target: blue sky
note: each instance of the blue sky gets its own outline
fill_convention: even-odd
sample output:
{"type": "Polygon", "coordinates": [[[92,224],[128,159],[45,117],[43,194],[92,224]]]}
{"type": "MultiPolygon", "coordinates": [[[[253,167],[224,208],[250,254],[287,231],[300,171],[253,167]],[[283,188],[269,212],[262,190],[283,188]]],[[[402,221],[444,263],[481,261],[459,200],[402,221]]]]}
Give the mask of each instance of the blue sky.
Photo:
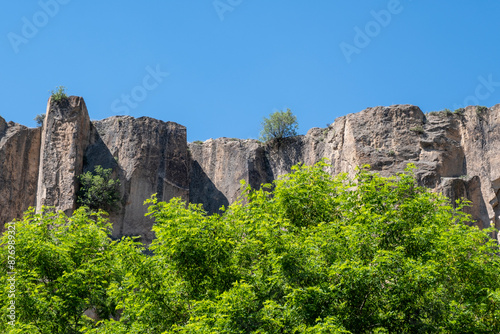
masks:
{"type": "Polygon", "coordinates": [[[35,126],[34,116],[45,112],[49,91],[60,85],[66,86],[69,94],[84,97],[92,120],[126,113],[134,117],[147,116],[179,123],[187,127],[189,141],[221,137],[258,138],[262,118],[277,110],[291,109],[298,118],[301,134],[313,127],[323,127],[340,116],[377,105],[410,104],[418,105],[424,111],[451,109],[468,104],[493,105],[500,102],[500,1],[431,0],[318,0],[314,1],[256,0],[172,0],[130,1],[25,0],[4,2],[0,17],[0,117],[29,126],[35,126]]]}

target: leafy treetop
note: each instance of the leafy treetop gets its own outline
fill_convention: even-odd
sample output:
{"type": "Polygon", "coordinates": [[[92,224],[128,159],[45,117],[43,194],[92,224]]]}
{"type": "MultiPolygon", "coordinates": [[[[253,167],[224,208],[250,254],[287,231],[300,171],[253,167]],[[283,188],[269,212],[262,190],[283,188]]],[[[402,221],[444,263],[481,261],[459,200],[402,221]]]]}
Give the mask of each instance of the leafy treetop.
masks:
{"type": "Polygon", "coordinates": [[[120,186],[120,180],[111,178],[112,169],[104,169],[102,166],[98,165],[94,167],[94,172],[89,171],[78,176],[80,183],[80,188],[78,194],[77,203],[82,206],[86,206],[93,210],[100,210],[98,209],[110,210],[114,209],[120,198],[119,197],[118,187],[120,186]]]}
{"type": "Polygon", "coordinates": [[[293,115],[289,108],[286,112],[282,111],[277,111],[269,115],[269,119],[264,117],[264,119],[261,125],[260,140],[265,142],[276,139],[280,139],[288,137],[297,135],[298,125],[296,116],[293,115]]]}
{"type": "MultiPolygon", "coordinates": [[[[344,174],[332,178],[325,170],[329,165],[321,162],[313,166],[296,165],[290,173],[254,192],[244,183],[244,198],[225,209],[221,215],[206,215],[201,205],[184,203],[178,197],[165,204],[154,197],[145,202],[149,205],[148,213],[155,221],[153,229],[157,237],[150,246],[153,255],[145,255],[143,246],[129,238],[113,242],[107,235],[109,226],[101,215],[80,207],[72,217],[45,211],[37,214],[31,211],[15,224],[16,246],[16,329],[0,321],[0,332],[116,334],[143,333],[500,333],[500,262],[498,244],[488,236],[491,231],[465,225],[472,218],[460,210],[466,203],[458,202],[455,209],[444,196],[417,187],[411,168],[396,177],[385,178],[362,168],[353,180],[344,174]],[[102,320],[93,321],[82,314],[92,308],[102,320]]],[[[8,301],[7,266],[0,266],[0,299],[8,301]]],[[[0,261],[7,264],[9,235],[5,233],[1,242],[0,261]]],[[[3,319],[8,313],[8,302],[0,304],[3,319]]]]}
{"type": "Polygon", "coordinates": [[[36,122],[38,126],[43,126],[44,121],[46,116],[45,114],[38,114],[34,119],[36,122]]]}
{"type": "Polygon", "coordinates": [[[57,88],[56,86],[56,90],[52,90],[51,93],[51,97],[54,102],[59,102],[68,98],[68,97],[66,94],[66,88],[63,86],[58,86],[57,88]]]}

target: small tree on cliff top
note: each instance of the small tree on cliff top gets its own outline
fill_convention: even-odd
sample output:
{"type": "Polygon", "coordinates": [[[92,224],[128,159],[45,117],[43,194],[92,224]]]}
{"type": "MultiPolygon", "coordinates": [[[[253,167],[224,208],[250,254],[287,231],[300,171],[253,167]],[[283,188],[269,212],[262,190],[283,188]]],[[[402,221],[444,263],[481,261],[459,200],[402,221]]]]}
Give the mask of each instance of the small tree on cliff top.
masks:
{"type": "Polygon", "coordinates": [[[66,88],[63,86],[57,86],[56,89],[51,91],[51,97],[54,102],[59,102],[68,98],[68,97],[66,93],[66,88]]]}
{"type": "Polygon", "coordinates": [[[260,139],[265,142],[275,139],[280,139],[288,137],[297,135],[298,125],[296,116],[293,115],[289,108],[286,112],[282,111],[277,111],[271,114],[268,119],[264,117],[264,119],[261,125],[262,127],[260,134],[260,139]]]}
{"type": "Polygon", "coordinates": [[[34,119],[38,126],[43,126],[43,125],[45,118],[46,115],[44,114],[38,114],[34,119]]]}

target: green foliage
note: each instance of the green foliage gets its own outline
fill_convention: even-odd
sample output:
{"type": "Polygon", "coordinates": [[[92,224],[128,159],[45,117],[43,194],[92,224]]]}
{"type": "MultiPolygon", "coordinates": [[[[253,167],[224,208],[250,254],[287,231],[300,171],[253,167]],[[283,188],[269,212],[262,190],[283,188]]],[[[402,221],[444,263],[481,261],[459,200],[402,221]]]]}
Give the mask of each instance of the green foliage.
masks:
{"type": "Polygon", "coordinates": [[[465,112],[465,109],[463,108],[459,108],[457,109],[452,113],[459,115],[459,116],[463,116],[465,112]]]}
{"type": "Polygon", "coordinates": [[[476,106],[476,114],[480,116],[481,115],[487,112],[488,110],[488,108],[484,106],[476,106]]]}
{"type": "Polygon", "coordinates": [[[453,113],[450,109],[446,108],[440,112],[446,115],[446,116],[450,116],[454,114],[453,113]]]}
{"type": "Polygon", "coordinates": [[[203,144],[203,141],[199,140],[197,140],[192,143],[194,144],[199,144],[197,145],[203,144]]]}
{"type": "Polygon", "coordinates": [[[428,113],[429,115],[440,116],[452,116],[453,114],[453,113],[450,109],[446,108],[445,109],[438,111],[432,111],[428,113]]]}
{"type": "Polygon", "coordinates": [[[282,111],[277,111],[271,114],[270,114],[269,118],[265,118],[261,124],[260,140],[266,142],[276,139],[280,139],[288,137],[297,135],[298,125],[296,116],[293,115],[289,108],[286,112],[282,111]]]}
{"type": "Polygon", "coordinates": [[[57,102],[59,102],[68,98],[65,91],[67,89],[63,86],[57,86],[55,92],[53,89],[51,92],[51,97],[52,101],[57,102]]]}
{"type": "Polygon", "coordinates": [[[421,126],[418,126],[410,128],[410,131],[417,132],[415,133],[421,134],[425,133],[425,131],[423,127],[421,126]]]}
{"type": "Polygon", "coordinates": [[[119,199],[118,187],[120,186],[120,181],[117,179],[115,180],[111,178],[112,169],[104,169],[99,165],[94,168],[94,173],[89,171],[78,176],[80,183],[80,188],[78,194],[77,203],[82,206],[86,206],[93,210],[100,210],[98,209],[110,210],[114,209],[119,199]]]}
{"type": "Polygon", "coordinates": [[[15,231],[15,264],[13,270],[5,265],[10,254],[7,252],[8,234],[4,234],[1,240],[0,255],[1,266],[0,283],[1,316],[0,333],[77,333],[86,326],[92,325],[92,321],[83,314],[87,310],[93,310],[99,317],[106,318],[116,315],[115,304],[108,296],[110,283],[116,281],[123,275],[120,271],[119,251],[130,252],[133,248],[129,245],[124,250],[125,243],[119,246],[108,237],[111,227],[102,212],[93,213],[84,208],[77,209],[69,219],[62,211],[57,213],[45,207],[39,214],[32,209],[25,213],[24,218],[11,225],[16,227],[9,231],[15,231]],[[7,304],[7,279],[15,277],[16,327],[6,324],[7,304]],[[8,275],[7,271],[15,271],[15,275],[8,275]]]}
{"type": "Polygon", "coordinates": [[[138,244],[128,240],[113,242],[106,238],[104,221],[86,218],[92,212],[79,209],[76,218],[28,214],[18,228],[18,243],[22,244],[19,270],[21,296],[31,296],[18,322],[28,332],[53,333],[121,334],[136,333],[496,333],[500,331],[500,263],[498,244],[487,236],[492,230],[480,230],[465,224],[471,217],[461,211],[465,203],[458,202],[456,210],[446,198],[416,186],[412,165],[403,174],[385,179],[365,168],[358,170],[354,180],[343,174],[332,177],[325,170],[332,167],[321,161],[313,166],[297,165],[290,173],[255,191],[243,182],[243,199],[224,209],[221,215],[207,215],[199,205],[185,203],[176,198],[167,203],[149,199],[148,215],[155,220],[153,229],[157,237],[150,246],[153,255],[145,255],[138,244]],[[81,316],[82,310],[93,306],[100,312],[102,320],[96,322],[81,316]],[[70,221],[78,221],[74,228],[68,228],[70,221]]]}
{"type": "Polygon", "coordinates": [[[44,121],[46,116],[45,114],[38,114],[34,119],[36,122],[38,126],[43,126],[44,121]]]}

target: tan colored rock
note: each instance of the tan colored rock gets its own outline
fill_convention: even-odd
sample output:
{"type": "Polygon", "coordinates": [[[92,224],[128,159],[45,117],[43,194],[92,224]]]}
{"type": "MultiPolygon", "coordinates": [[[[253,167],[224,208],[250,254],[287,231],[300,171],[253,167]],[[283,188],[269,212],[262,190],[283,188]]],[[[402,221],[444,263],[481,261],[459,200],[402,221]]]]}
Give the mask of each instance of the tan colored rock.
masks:
{"type": "Polygon", "coordinates": [[[244,140],[225,138],[218,139],[209,139],[202,144],[194,143],[189,143],[189,149],[192,157],[190,173],[190,202],[203,204],[205,209],[209,212],[218,212],[221,206],[227,206],[237,200],[240,195],[240,180],[244,180],[256,189],[263,183],[271,182],[273,178],[268,167],[264,147],[256,140],[244,140]]]}
{"type": "MultiPolygon", "coordinates": [[[[460,123],[461,142],[465,155],[466,175],[471,176],[479,176],[481,183],[481,190],[488,214],[487,216],[493,226],[500,229],[500,209],[499,204],[500,194],[499,190],[500,186],[500,105],[498,104],[484,112],[479,113],[476,107],[467,107],[465,114],[460,123]]],[[[489,226],[485,222],[483,226],[489,226]]]]}
{"type": "Polygon", "coordinates": [[[36,196],[36,188],[38,176],[39,157],[41,130],[40,128],[29,128],[12,122],[6,123],[4,119],[0,117],[0,230],[2,230],[5,223],[11,221],[15,218],[20,218],[24,212],[31,206],[35,206],[36,196]]]}
{"type": "Polygon", "coordinates": [[[393,175],[404,170],[410,162],[417,166],[416,176],[419,183],[436,191],[442,192],[453,200],[463,197],[473,201],[473,207],[467,209],[482,227],[495,226],[500,227],[500,123],[500,104],[478,116],[475,107],[468,107],[463,116],[444,112],[424,115],[418,107],[409,105],[394,105],[394,106],[369,108],[358,113],[337,118],[328,128],[313,128],[304,136],[297,136],[262,146],[255,142],[243,141],[232,142],[224,138],[208,141],[202,144],[190,144],[194,170],[199,169],[190,182],[198,182],[204,186],[191,187],[190,199],[194,202],[204,203],[207,210],[214,212],[214,208],[211,204],[213,199],[220,205],[220,197],[230,203],[240,195],[236,186],[240,178],[248,180],[250,175],[262,175],[258,179],[267,182],[290,171],[291,166],[299,162],[312,164],[326,157],[332,165],[332,175],[344,172],[354,175],[356,167],[368,164],[383,176],[393,175]]]}
{"type": "Polygon", "coordinates": [[[84,100],[80,97],[72,96],[59,102],[49,100],[47,111],[43,127],[41,142],[39,173],[37,192],[37,211],[43,206],[54,206],[57,210],[61,210],[68,214],[76,208],[76,197],[78,188],[77,176],[82,173],[84,153],[89,143],[90,123],[88,112],[84,100]]]}
{"type": "Polygon", "coordinates": [[[110,218],[113,223],[113,236],[120,237],[125,235],[132,236],[141,236],[143,241],[148,243],[155,237],[151,229],[154,220],[144,216],[147,211],[144,201],[156,193],[159,201],[168,201],[174,197],[180,197],[187,201],[189,196],[188,155],[187,151],[186,128],[173,122],[164,122],[147,117],[135,118],[128,116],[114,116],[101,121],[93,122],[92,128],[91,143],[86,152],[85,170],[93,170],[96,165],[100,165],[106,168],[113,168],[115,174],[121,181],[120,195],[122,200],[117,211],[111,213],[110,218]]]}
{"type": "Polygon", "coordinates": [[[110,217],[114,226],[113,236],[140,235],[147,244],[155,237],[151,231],[152,220],[143,216],[147,209],[142,203],[155,192],[163,202],[178,196],[195,203],[202,203],[207,211],[212,212],[237,200],[240,194],[240,180],[244,180],[255,188],[272,181],[298,163],[312,164],[325,157],[331,161],[331,175],[345,172],[354,175],[356,167],[367,164],[385,177],[403,171],[409,162],[417,166],[416,176],[420,184],[449,196],[453,200],[464,197],[472,201],[474,206],[467,209],[475,218],[479,227],[500,226],[500,104],[480,113],[475,107],[468,107],[463,115],[444,113],[424,115],[418,107],[407,105],[369,108],[358,113],[337,118],[328,128],[312,128],[306,134],[263,145],[259,141],[222,138],[186,145],[186,127],[170,122],[164,122],[145,117],[135,119],[129,116],[115,117],[91,123],[83,99],[79,97],[71,97],[65,104],[49,103],[43,130],[31,129],[0,119],[0,217],[2,224],[20,215],[29,205],[37,204],[38,209],[44,204],[70,213],[76,207],[77,175],[98,165],[112,169],[121,182],[119,207],[110,217]]]}

